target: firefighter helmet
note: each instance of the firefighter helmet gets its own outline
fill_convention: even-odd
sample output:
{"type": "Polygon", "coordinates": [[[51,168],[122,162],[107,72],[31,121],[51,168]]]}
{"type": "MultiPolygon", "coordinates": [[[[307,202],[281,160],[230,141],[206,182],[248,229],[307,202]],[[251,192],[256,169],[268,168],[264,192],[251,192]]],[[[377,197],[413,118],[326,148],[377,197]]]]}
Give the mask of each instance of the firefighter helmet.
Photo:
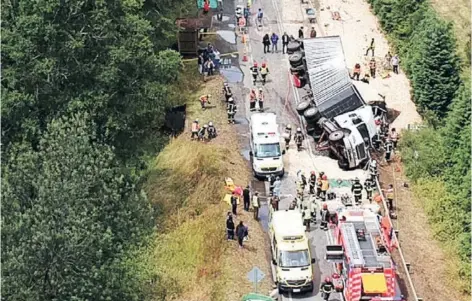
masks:
{"type": "Polygon", "coordinates": [[[289,123],[286,127],[286,128],[291,130],[291,125],[289,123]]]}
{"type": "Polygon", "coordinates": [[[212,95],[211,94],[207,94],[207,96],[209,99],[212,95]]]}
{"type": "Polygon", "coordinates": [[[258,67],[258,66],[257,62],[254,62],[253,67],[258,67]]]}
{"type": "Polygon", "coordinates": [[[325,175],[323,175],[322,178],[322,180],[327,180],[327,176],[325,175]]]}
{"type": "Polygon", "coordinates": [[[260,87],[259,90],[261,93],[263,91],[262,87],[260,87]]]}
{"type": "Polygon", "coordinates": [[[320,176],[323,176],[324,174],[324,172],[322,170],[320,173],[320,176]]]}
{"type": "Polygon", "coordinates": [[[331,281],[330,277],[326,277],[324,281],[325,282],[331,282],[331,281]]]}
{"type": "Polygon", "coordinates": [[[276,180],[280,180],[280,177],[278,176],[277,175],[276,180]]]}
{"type": "Polygon", "coordinates": [[[233,96],[232,98],[231,96],[228,100],[228,102],[234,102],[233,96]]]}
{"type": "Polygon", "coordinates": [[[194,122],[197,123],[200,121],[197,119],[196,118],[194,122]]]}
{"type": "Polygon", "coordinates": [[[315,171],[311,171],[311,175],[315,175],[315,171]]]}
{"type": "Polygon", "coordinates": [[[210,121],[208,125],[211,126],[213,126],[213,123],[210,121]]]}
{"type": "Polygon", "coordinates": [[[328,209],[328,207],[327,203],[323,203],[323,209],[328,209]]]}
{"type": "Polygon", "coordinates": [[[227,81],[226,83],[225,81],[224,86],[227,87],[228,85],[227,81]]]}
{"type": "Polygon", "coordinates": [[[371,166],[372,165],[374,167],[376,167],[377,163],[377,161],[376,160],[372,160],[371,166]]]}
{"type": "Polygon", "coordinates": [[[262,67],[265,68],[266,67],[266,63],[262,63],[262,67]]]}
{"type": "Polygon", "coordinates": [[[297,132],[301,132],[301,128],[297,128],[297,132]]]}
{"type": "Polygon", "coordinates": [[[205,123],[203,127],[206,128],[209,126],[206,124],[205,123]]]}
{"type": "Polygon", "coordinates": [[[356,183],[360,181],[358,177],[357,176],[354,180],[356,183]]]}

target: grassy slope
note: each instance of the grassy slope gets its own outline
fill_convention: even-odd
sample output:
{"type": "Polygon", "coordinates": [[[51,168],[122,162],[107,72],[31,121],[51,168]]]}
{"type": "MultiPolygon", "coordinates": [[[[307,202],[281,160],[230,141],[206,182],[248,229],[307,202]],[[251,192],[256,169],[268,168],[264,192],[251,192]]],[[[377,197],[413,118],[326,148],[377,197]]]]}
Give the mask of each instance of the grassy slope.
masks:
{"type": "MultiPolygon", "coordinates": [[[[225,238],[225,216],[230,207],[222,201],[224,194],[224,177],[231,176],[237,185],[246,185],[250,178],[250,171],[247,163],[239,152],[238,136],[232,127],[228,125],[221,93],[222,79],[216,77],[203,85],[195,74],[188,74],[185,80],[186,86],[195,88],[190,92],[187,114],[187,130],[167,146],[156,159],[146,186],[149,198],[159,211],[159,232],[154,250],[151,255],[153,267],[165,278],[160,281],[166,286],[167,294],[178,300],[237,300],[245,293],[250,292],[251,287],[246,278],[247,272],[256,264],[269,276],[269,265],[266,259],[264,234],[259,224],[253,221],[248,213],[239,216],[249,228],[250,238],[246,249],[238,250],[236,242],[228,242],[225,238]],[[189,130],[191,121],[198,117],[201,123],[213,121],[220,135],[210,143],[191,141],[189,130]],[[208,93],[213,94],[213,103],[218,107],[202,112],[197,101],[199,94],[208,93]]],[[[262,283],[264,292],[270,290],[270,280],[268,276],[262,283]]]]}

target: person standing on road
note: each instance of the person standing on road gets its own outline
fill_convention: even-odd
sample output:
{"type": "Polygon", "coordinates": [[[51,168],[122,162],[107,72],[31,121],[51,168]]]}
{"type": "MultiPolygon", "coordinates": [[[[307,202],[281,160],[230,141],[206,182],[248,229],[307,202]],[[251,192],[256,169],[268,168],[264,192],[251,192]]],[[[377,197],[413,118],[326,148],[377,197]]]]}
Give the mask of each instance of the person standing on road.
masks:
{"type": "Polygon", "coordinates": [[[290,124],[286,125],[284,134],[285,146],[286,150],[288,150],[289,149],[289,145],[291,140],[292,133],[292,129],[290,124]]]}
{"type": "Polygon", "coordinates": [[[322,209],[320,212],[321,219],[320,228],[320,229],[324,230],[328,230],[328,224],[330,216],[330,215],[327,204],[323,202],[322,209]]]}
{"type": "Polygon", "coordinates": [[[250,98],[250,111],[255,111],[255,106],[257,97],[256,90],[257,89],[252,88],[249,96],[250,98]]]}
{"type": "Polygon", "coordinates": [[[234,240],[235,233],[235,227],[234,222],[232,216],[228,216],[226,223],[227,233],[227,240],[234,240]]]}
{"type": "Polygon", "coordinates": [[[385,145],[385,159],[387,163],[390,162],[391,158],[391,156],[393,149],[393,145],[392,141],[388,138],[385,145]]]}
{"type": "Polygon", "coordinates": [[[325,301],[329,300],[329,298],[331,293],[334,292],[334,285],[329,277],[326,277],[324,281],[321,285],[320,290],[322,293],[322,297],[325,301]]]}
{"type": "Polygon", "coordinates": [[[389,136],[389,137],[392,142],[394,151],[396,149],[398,140],[399,138],[398,131],[397,133],[395,128],[392,128],[389,136]]]}
{"type": "Polygon", "coordinates": [[[229,98],[227,107],[228,123],[230,124],[234,124],[235,122],[234,117],[237,111],[237,107],[234,101],[233,97],[229,98]]]}
{"type": "Polygon", "coordinates": [[[257,19],[259,23],[259,26],[262,26],[263,14],[263,12],[261,8],[259,8],[258,11],[257,15],[257,19]]]}
{"type": "Polygon", "coordinates": [[[371,178],[367,178],[364,183],[364,188],[366,191],[367,197],[367,201],[368,199],[369,203],[372,203],[372,198],[373,190],[375,186],[371,178]]]}
{"type": "Polygon", "coordinates": [[[266,53],[270,51],[270,44],[271,44],[269,35],[267,34],[265,34],[262,41],[264,48],[264,53],[266,53]]]}
{"type": "Polygon", "coordinates": [[[257,62],[254,62],[253,66],[250,69],[253,79],[253,85],[255,85],[256,84],[257,78],[259,74],[259,70],[257,62]]]}
{"type": "Polygon", "coordinates": [[[233,192],[230,201],[231,199],[232,213],[233,215],[237,215],[237,205],[238,199],[235,193],[233,192]]]}
{"type": "Polygon", "coordinates": [[[298,37],[299,39],[303,39],[304,37],[304,28],[302,27],[301,26],[298,32],[298,37]]]}
{"type": "Polygon", "coordinates": [[[310,38],[316,38],[317,34],[317,33],[314,27],[312,27],[310,33],[310,38]]]}
{"type": "Polygon", "coordinates": [[[272,49],[272,53],[277,52],[277,44],[279,39],[278,34],[277,36],[274,32],[271,37],[272,49]]]}
{"type": "Polygon", "coordinates": [[[370,50],[372,51],[372,57],[376,56],[375,55],[375,42],[373,37],[371,40],[370,46],[367,48],[365,56],[367,56],[370,50]]]}
{"type": "Polygon", "coordinates": [[[282,46],[283,53],[284,55],[287,49],[288,44],[290,40],[289,37],[285,31],[282,37],[282,46]]]}
{"type": "Polygon", "coordinates": [[[271,199],[271,204],[274,210],[274,211],[278,211],[279,209],[279,204],[280,200],[278,196],[273,196],[271,199]]]}
{"type": "Polygon", "coordinates": [[[191,129],[192,134],[191,135],[191,139],[194,140],[196,138],[198,138],[198,134],[200,127],[198,118],[197,120],[196,118],[192,124],[191,129]]]}
{"type": "Polygon", "coordinates": [[[324,176],[324,172],[320,172],[316,183],[316,196],[319,198],[321,198],[322,186],[323,182],[322,184],[322,177],[324,176]]]}
{"type": "Polygon", "coordinates": [[[245,211],[249,211],[250,203],[250,187],[248,184],[247,186],[243,191],[243,195],[244,209],[245,211]]]}
{"type": "Polygon", "coordinates": [[[259,193],[256,191],[253,196],[252,200],[252,204],[254,211],[254,218],[257,222],[258,218],[258,215],[260,206],[259,193]]]}
{"type": "Polygon", "coordinates": [[[355,178],[354,183],[351,187],[351,192],[353,193],[355,202],[357,204],[359,204],[362,198],[362,189],[363,191],[362,183],[361,185],[358,178],[355,178]]]}
{"type": "Polygon", "coordinates": [[[309,232],[310,230],[311,214],[311,210],[306,206],[304,206],[304,209],[302,213],[303,221],[304,224],[306,228],[306,231],[309,232]]]}
{"type": "Polygon", "coordinates": [[[260,69],[260,73],[262,78],[263,86],[266,82],[266,80],[268,73],[269,75],[269,70],[266,63],[262,63],[262,65],[260,69]]]}
{"type": "Polygon", "coordinates": [[[309,180],[309,193],[311,194],[315,194],[316,178],[316,176],[315,171],[311,171],[310,177],[309,180]]]}
{"type": "Polygon", "coordinates": [[[264,110],[263,107],[264,100],[263,89],[261,88],[259,88],[258,103],[259,107],[259,111],[262,112],[264,110]]]}
{"type": "Polygon", "coordinates": [[[396,74],[398,74],[398,70],[399,62],[400,61],[398,55],[394,55],[391,60],[391,64],[393,69],[393,72],[396,74]]]}
{"type": "Polygon", "coordinates": [[[277,176],[275,181],[274,184],[273,194],[276,196],[280,196],[281,182],[280,178],[281,177],[277,176]]]}
{"type": "Polygon", "coordinates": [[[375,78],[376,74],[376,63],[375,58],[372,58],[369,63],[370,70],[370,74],[372,78],[375,78]]]}
{"type": "Polygon", "coordinates": [[[321,189],[322,199],[325,200],[326,200],[327,192],[329,189],[329,183],[328,179],[326,175],[323,175],[322,178],[321,182],[322,184],[321,189]]]}
{"type": "Polygon", "coordinates": [[[245,225],[244,227],[243,221],[240,221],[240,222],[236,228],[236,233],[238,241],[239,247],[240,249],[243,248],[243,242],[246,232],[245,225]]]}

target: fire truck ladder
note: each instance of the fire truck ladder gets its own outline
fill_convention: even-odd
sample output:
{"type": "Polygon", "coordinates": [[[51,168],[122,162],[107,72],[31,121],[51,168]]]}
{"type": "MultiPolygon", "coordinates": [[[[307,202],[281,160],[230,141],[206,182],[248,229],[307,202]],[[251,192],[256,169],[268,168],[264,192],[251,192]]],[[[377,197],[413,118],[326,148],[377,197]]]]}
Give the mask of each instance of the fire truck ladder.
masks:
{"type": "Polygon", "coordinates": [[[364,261],[362,252],[357,236],[355,226],[351,223],[341,223],[341,231],[343,239],[346,245],[345,247],[349,260],[350,264],[357,267],[361,267],[364,265],[364,261]]]}

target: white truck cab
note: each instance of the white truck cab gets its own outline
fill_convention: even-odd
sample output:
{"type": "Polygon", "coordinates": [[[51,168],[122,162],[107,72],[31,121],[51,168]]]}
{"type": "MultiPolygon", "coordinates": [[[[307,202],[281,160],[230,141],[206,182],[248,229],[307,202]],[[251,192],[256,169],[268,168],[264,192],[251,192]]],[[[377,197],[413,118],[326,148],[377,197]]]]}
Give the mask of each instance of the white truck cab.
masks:
{"type": "Polygon", "coordinates": [[[256,113],[251,116],[250,123],[250,144],[251,148],[250,153],[254,175],[257,179],[269,176],[267,175],[284,176],[284,165],[282,156],[285,152],[281,146],[281,137],[278,130],[278,126],[276,122],[276,113],[256,113]]]}
{"type": "Polygon", "coordinates": [[[302,214],[298,211],[292,210],[272,211],[269,217],[269,232],[271,244],[272,262],[275,266],[276,282],[278,287],[279,293],[287,292],[300,293],[314,290],[313,275],[313,270],[312,265],[315,261],[311,256],[308,237],[307,238],[303,224],[302,214]]]}

